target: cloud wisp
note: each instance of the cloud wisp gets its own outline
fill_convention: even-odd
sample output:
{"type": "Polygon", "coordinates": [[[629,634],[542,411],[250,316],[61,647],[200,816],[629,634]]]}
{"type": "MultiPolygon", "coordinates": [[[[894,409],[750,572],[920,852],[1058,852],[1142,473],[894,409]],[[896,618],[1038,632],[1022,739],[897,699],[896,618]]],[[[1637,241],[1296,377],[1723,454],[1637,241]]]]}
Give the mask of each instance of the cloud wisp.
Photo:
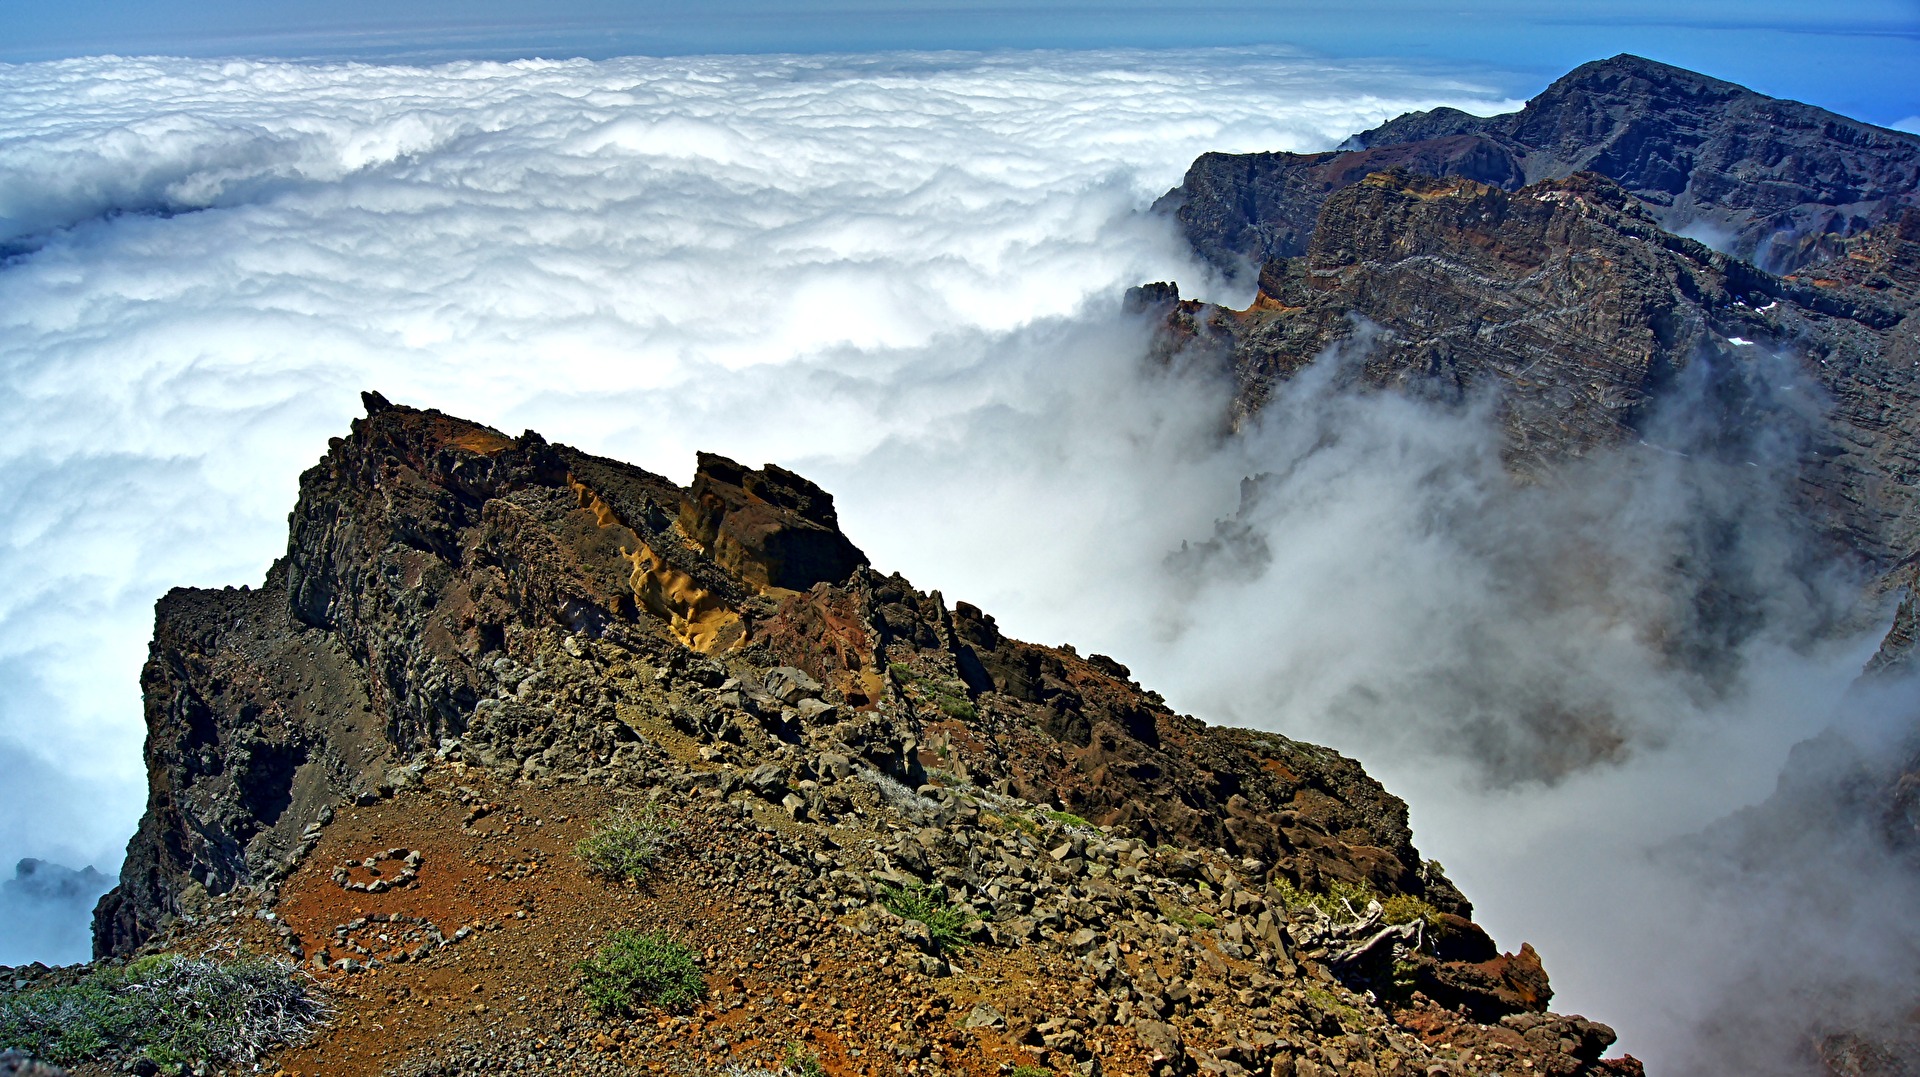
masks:
{"type": "Polygon", "coordinates": [[[1694,1025],[1662,1024],[1646,985],[1699,952],[1669,948],[1639,870],[1654,848],[1766,795],[1790,744],[1818,730],[1864,658],[1870,635],[1827,632],[1843,580],[1808,562],[1772,485],[1792,453],[1750,444],[1734,463],[1714,457],[1687,422],[1584,464],[1557,486],[1513,486],[1488,412],[1344,391],[1331,355],[1244,432],[1229,434],[1222,375],[1199,360],[1149,365],[1146,321],[1121,309],[1123,287],[1160,278],[1232,302],[1147,206],[1204,150],[1319,149],[1411,107],[1513,108],[1490,89],[1440,71],[1247,51],[723,58],[403,67],[96,59],[0,68],[0,349],[0,502],[0,766],[37,791],[0,809],[0,863],[27,856],[110,866],[142,806],[138,673],[155,598],[169,586],[256,583],[282,546],[297,474],[357,412],[360,389],[573,443],[685,479],[696,448],[794,467],[835,491],[846,528],[880,566],[990,610],[1012,634],[1102,649],[1202,718],[1278,729],[1348,750],[1414,804],[1417,840],[1465,885],[1504,944],[1540,944],[1567,1006],[1622,1026],[1630,1049],[1679,1058],[1694,1025]],[[1710,546],[1716,577],[1757,603],[1748,631],[1707,640],[1714,664],[1677,657],[1673,642],[1706,632],[1686,617],[1704,530],[1743,537],[1710,546]]]}

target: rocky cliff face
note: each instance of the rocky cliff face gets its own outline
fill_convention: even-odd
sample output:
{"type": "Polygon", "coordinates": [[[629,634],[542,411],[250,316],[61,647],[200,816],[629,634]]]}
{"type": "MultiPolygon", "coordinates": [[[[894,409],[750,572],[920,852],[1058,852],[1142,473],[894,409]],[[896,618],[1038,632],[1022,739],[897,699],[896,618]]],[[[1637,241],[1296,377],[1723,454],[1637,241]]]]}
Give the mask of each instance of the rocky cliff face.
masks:
{"type": "Polygon", "coordinates": [[[1510,459],[1521,472],[1534,472],[1602,445],[1664,436],[1654,429],[1658,404],[1686,387],[1727,413],[1713,425],[1720,432],[1778,433],[1798,427],[1802,498],[1834,541],[1884,567],[1899,561],[1916,543],[1916,462],[1910,430],[1920,392],[1920,370],[1915,367],[1916,257],[1920,212],[1911,211],[1844,244],[1845,254],[1782,278],[1663,230],[1638,199],[1591,172],[1510,191],[1460,178],[1433,178],[1398,169],[1371,175],[1325,201],[1306,254],[1265,264],[1256,301],[1243,312],[1176,303],[1169,308],[1169,346],[1215,349],[1237,380],[1236,414],[1243,421],[1298,371],[1348,341],[1364,382],[1459,402],[1480,391],[1497,393],[1510,459]],[[1796,378],[1824,396],[1822,417],[1781,395],[1796,378]]]}
{"type": "MultiPolygon", "coordinates": [[[[1796,748],[1773,799],[1702,836],[1695,850],[1737,865],[1720,882],[1730,903],[1819,869],[1862,880],[1913,858],[1920,769],[1920,713],[1902,679],[1914,673],[1916,556],[1920,556],[1920,441],[1920,140],[1626,55],[1579,67],[1513,114],[1484,118],[1446,109],[1400,117],[1328,154],[1204,155],[1160,205],[1178,218],[1197,252],[1222,267],[1250,261],[1258,270],[1258,295],[1245,311],[1183,301],[1166,282],[1135,290],[1131,304],[1165,316],[1160,355],[1227,365],[1236,381],[1235,421],[1245,423],[1307,368],[1359,390],[1389,389],[1449,404],[1493,400],[1508,465],[1520,482],[1560,482],[1576,459],[1603,447],[1639,443],[1695,458],[1783,465],[1786,498],[1826,555],[1851,560],[1877,578],[1870,595],[1902,594],[1885,640],[1849,704],[1897,746],[1874,757],[1835,733],[1796,748]]],[[[1896,1074],[1916,1048],[1910,1019],[1888,1000],[1853,998],[1796,1010],[1783,1037],[1834,1074],[1896,1074]]],[[[1739,585],[1712,574],[1676,604],[1697,618],[1663,636],[1734,639],[1745,614],[1739,585]]],[[[1719,1033],[1783,1020],[1729,1005],[1719,1033]]],[[[1833,981],[1797,983],[1802,996],[1838,1000],[1844,992],[1833,981]]],[[[1680,663],[1712,661],[1712,654],[1675,654],[1680,663]]],[[[1562,722],[1561,735],[1578,742],[1578,722],[1562,722]]]]}
{"type": "Polygon", "coordinates": [[[1174,211],[1198,252],[1225,267],[1246,259],[1255,265],[1304,253],[1322,202],[1332,193],[1374,172],[1397,166],[1429,176],[1458,176],[1510,190],[1584,171],[1607,176],[1636,197],[1662,229],[1701,237],[1742,259],[1781,273],[1837,252],[1839,241],[1891,219],[1920,201],[1920,136],[1879,128],[1803,104],[1770,98],[1734,84],[1634,56],[1624,55],[1579,66],[1533,99],[1518,113],[1479,118],[1452,108],[1409,114],[1354,137],[1341,153],[1204,155],[1161,205],[1174,211]]]}
{"type": "Polygon", "coordinates": [[[1502,955],[1471,919],[1471,906],[1413,846],[1405,806],[1336,752],[1273,735],[1210,727],[1172,711],[1114,659],[1009,639],[986,613],[874,571],[838,528],[830,496],[794,473],[703,455],[691,488],[527,434],[518,437],[368,396],[368,414],[303,477],[287,552],[261,588],[172,592],[161,602],[146,674],[152,795],[120,887],[100,903],[96,941],[102,957],[188,944],[283,949],[327,979],[344,1009],[331,1033],[278,1059],[289,1072],[488,1073],[544,1060],[574,1072],[697,1067],[768,1058],[800,1043],[831,1073],[996,1073],[1008,1061],[1101,1073],[1415,1074],[1523,1064],[1538,1073],[1638,1073],[1632,1060],[1600,1061],[1610,1030],[1543,1012],[1552,991],[1532,949],[1502,955]],[[670,929],[701,949],[711,995],[690,1013],[636,1024],[580,1015],[571,965],[615,925],[670,929]],[[595,818],[621,804],[642,805],[672,830],[661,870],[642,888],[608,888],[567,852],[595,818]],[[900,889],[932,894],[956,914],[971,943],[956,950],[886,904],[900,889]]]}

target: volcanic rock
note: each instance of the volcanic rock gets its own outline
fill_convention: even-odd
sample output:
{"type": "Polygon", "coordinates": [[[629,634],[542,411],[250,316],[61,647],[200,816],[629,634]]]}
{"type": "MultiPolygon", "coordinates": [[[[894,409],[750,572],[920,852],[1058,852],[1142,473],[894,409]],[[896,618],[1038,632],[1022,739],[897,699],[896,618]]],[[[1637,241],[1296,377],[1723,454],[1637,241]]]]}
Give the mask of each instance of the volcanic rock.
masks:
{"type": "Polygon", "coordinates": [[[100,902],[95,934],[101,957],[213,946],[289,955],[322,981],[339,1011],[319,1037],[268,1059],[288,1073],[486,1074],[541,1065],[578,1073],[775,1067],[798,1051],[832,1074],[993,1074],[1037,1059],[1056,1069],[1124,1075],[1256,1072],[1426,1073],[1463,1043],[1484,1041],[1486,1058],[1544,1073],[1639,1073],[1638,1063],[1515,1033],[1500,1018],[1543,1013],[1551,990],[1531,947],[1503,956],[1470,920],[1471,905],[1413,846],[1405,805],[1338,753],[1271,734],[1212,727],[1172,711],[1114,659],[1009,639],[985,612],[872,570],[838,529],[828,496],[800,476],[705,455],[689,490],[634,467],[367,395],[368,412],[302,479],[287,551],[260,588],[173,591],[161,602],[146,674],[152,795],[120,887],[100,902]],[[669,934],[694,947],[708,992],[696,1006],[628,1021],[583,1010],[574,966],[617,926],[669,934]],[[610,882],[574,852],[602,819],[648,820],[654,866],[635,883],[610,882]],[[1379,943],[1384,900],[1405,914],[1379,943]]]}
{"type": "Polygon", "coordinates": [[[1258,296],[1244,312],[1187,302],[1165,305],[1169,349],[1196,346],[1217,350],[1239,384],[1234,413],[1243,423],[1302,368],[1345,345],[1355,379],[1453,403],[1495,393],[1510,461],[1522,472],[1537,472],[1597,447],[1646,438],[1658,403],[1691,377],[1708,384],[1695,390],[1724,411],[1710,425],[1723,432],[1797,432],[1807,514],[1842,548],[1889,567],[1920,543],[1919,461],[1908,431],[1920,399],[1914,315],[1920,306],[1915,210],[1845,243],[1846,255],[1782,278],[1663,230],[1640,202],[1614,183],[1590,172],[1510,191],[1459,178],[1432,178],[1399,169],[1374,174],[1327,199],[1307,253],[1264,266],[1258,296]],[[1832,404],[1823,416],[1785,396],[1769,362],[1796,370],[1832,404]]]}
{"type": "Polygon", "coordinates": [[[1583,65],[1555,82],[1518,112],[1482,118],[1451,108],[1408,114],[1354,137],[1339,151],[1314,154],[1207,154],[1196,160],[1184,181],[1159,204],[1175,213],[1197,252],[1225,268],[1247,261],[1258,265],[1303,254],[1325,198],[1374,172],[1397,167],[1425,175],[1466,178],[1508,190],[1585,171],[1608,176],[1633,195],[1664,229],[1711,240],[1717,248],[1779,273],[1838,252],[1837,241],[1859,234],[1920,203],[1920,136],[1869,125],[1804,104],[1771,98],[1733,84],[1629,54],[1583,65]]]}

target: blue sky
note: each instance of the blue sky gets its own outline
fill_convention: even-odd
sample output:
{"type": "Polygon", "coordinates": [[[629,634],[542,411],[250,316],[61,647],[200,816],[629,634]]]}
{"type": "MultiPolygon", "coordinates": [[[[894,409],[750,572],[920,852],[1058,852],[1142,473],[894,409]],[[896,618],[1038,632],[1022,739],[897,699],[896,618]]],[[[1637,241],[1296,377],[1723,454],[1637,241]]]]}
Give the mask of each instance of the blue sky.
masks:
{"type": "Polygon", "coordinates": [[[1344,3],[1172,4],[1154,0],[937,0],[716,0],[698,6],[652,1],[562,0],[536,5],[507,0],[10,0],[0,31],[0,60],[19,62],[106,53],[403,59],[488,58],[888,50],[1286,45],[1336,57],[1381,56],[1499,69],[1523,95],[1584,60],[1626,51],[1646,55],[1879,123],[1894,124],[1920,113],[1920,0],[1838,0],[1816,4],[1778,0],[1710,0],[1682,5],[1648,0],[1554,3],[1507,0],[1353,0],[1344,3]]]}

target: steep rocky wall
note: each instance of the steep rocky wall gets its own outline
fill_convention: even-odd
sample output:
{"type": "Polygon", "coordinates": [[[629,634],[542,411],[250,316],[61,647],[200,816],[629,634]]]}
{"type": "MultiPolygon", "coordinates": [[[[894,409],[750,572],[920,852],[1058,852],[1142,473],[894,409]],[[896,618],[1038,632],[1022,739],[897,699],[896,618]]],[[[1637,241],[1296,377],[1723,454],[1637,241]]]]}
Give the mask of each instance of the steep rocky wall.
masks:
{"type": "Polygon", "coordinates": [[[1408,114],[1352,138],[1342,152],[1318,154],[1204,154],[1160,205],[1177,216],[1197,252],[1225,268],[1246,260],[1254,265],[1301,255],[1324,199],[1374,171],[1400,166],[1424,175],[1468,178],[1508,190],[1585,171],[1606,175],[1630,192],[1664,229],[1694,231],[1741,258],[1782,273],[1837,252],[1839,241],[1893,218],[1920,199],[1920,136],[1879,128],[1800,103],[1773,99],[1727,82],[1638,57],[1624,55],[1583,65],[1552,84],[1517,113],[1481,118],[1451,108],[1408,114]]]}
{"type": "Polygon", "coordinates": [[[270,876],[300,844],[304,830],[387,756],[383,717],[372,709],[362,672],[334,636],[297,623],[287,612],[284,577],[278,567],[261,589],[173,590],[156,607],[156,633],[142,678],[148,725],[145,754],[150,783],[148,806],[129,848],[118,886],[102,898],[95,915],[95,949],[98,954],[129,954],[158,927],[202,906],[206,898],[270,876]]]}
{"type": "Polygon", "coordinates": [[[1169,847],[1228,850],[1267,877],[1313,888],[1337,882],[1425,898],[1471,936],[1470,906],[1413,848],[1405,805],[1337,753],[1270,735],[1213,728],[1175,713],[1110,659],[1008,640],[985,613],[874,572],[839,531],[827,495],[794,474],[704,456],[692,489],[525,434],[518,438],[368,394],[368,414],[303,477],[286,555],[260,589],[175,592],[161,603],[146,678],[152,793],[122,887],[103,900],[96,924],[99,952],[124,955],[211,896],[270,883],[308,848],[325,806],[342,798],[372,802],[417,780],[423,765],[450,756],[512,775],[599,773],[641,736],[688,736],[808,758],[848,758],[914,787],[957,782],[1039,802],[1169,847]],[[594,640],[662,668],[656,681],[544,684],[534,661],[568,636],[594,640]],[[826,703],[794,709],[778,670],[816,679],[826,703]],[[725,634],[691,629],[693,604],[723,619],[725,634]]]}
{"type": "Polygon", "coordinates": [[[1692,373],[1720,414],[1706,416],[1730,437],[1793,434],[1802,440],[1800,500],[1836,546],[1883,568],[1898,561],[1920,541],[1920,459],[1908,434],[1920,397],[1914,326],[1920,298],[1914,211],[1846,243],[1843,255],[1781,278],[1662,230],[1639,202],[1602,176],[1582,174],[1509,192],[1472,181],[1395,171],[1374,174],[1327,199],[1307,254],[1267,264],[1255,303],[1239,313],[1190,303],[1169,305],[1169,347],[1215,348],[1233,369],[1241,419],[1257,411],[1296,372],[1359,332],[1357,377],[1370,384],[1458,402],[1478,391],[1497,391],[1509,458],[1520,472],[1537,471],[1600,446],[1646,437],[1655,407],[1692,373]],[[1824,414],[1815,416],[1780,395],[1762,361],[1775,354],[1826,394],[1824,414]]]}

